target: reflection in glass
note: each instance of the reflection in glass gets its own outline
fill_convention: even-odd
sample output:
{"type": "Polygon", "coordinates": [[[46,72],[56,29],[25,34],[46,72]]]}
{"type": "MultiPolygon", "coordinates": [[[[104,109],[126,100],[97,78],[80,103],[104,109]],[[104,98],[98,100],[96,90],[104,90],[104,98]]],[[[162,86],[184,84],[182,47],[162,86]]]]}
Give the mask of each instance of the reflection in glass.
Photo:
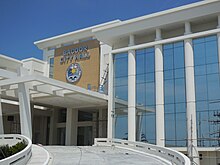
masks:
{"type": "Polygon", "coordinates": [[[136,106],[137,114],[136,118],[137,122],[136,131],[137,132],[136,137],[137,141],[147,142],[155,144],[156,139],[155,134],[156,134],[155,127],[155,55],[154,48],[146,48],[148,49],[144,49],[136,50],[136,106]]]}
{"type": "Polygon", "coordinates": [[[121,53],[119,54],[115,54],[113,59],[114,65],[114,72],[113,76],[114,84],[113,82],[114,95],[115,119],[115,138],[123,139],[127,139],[128,129],[128,118],[127,114],[128,104],[128,63],[128,57],[127,53],[121,53]]]}
{"type": "Polygon", "coordinates": [[[205,37],[199,38],[193,40],[194,59],[195,71],[195,84],[196,96],[197,128],[198,146],[203,147],[212,147],[220,145],[219,141],[215,139],[220,135],[218,133],[220,129],[220,124],[216,122],[219,118],[218,117],[218,113],[220,116],[220,86],[219,69],[218,58],[217,37],[215,36],[209,36],[205,37]]]}
{"type": "Polygon", "coordinates": [[[163,45],[164,68],[164,92],[165,114],[165,145],[169,147],[186,146],[186,116],[185,81],[185,75],[184,50],[184,46],[183,42],[175,42],[177,43],[172,43],[163,45]]]}

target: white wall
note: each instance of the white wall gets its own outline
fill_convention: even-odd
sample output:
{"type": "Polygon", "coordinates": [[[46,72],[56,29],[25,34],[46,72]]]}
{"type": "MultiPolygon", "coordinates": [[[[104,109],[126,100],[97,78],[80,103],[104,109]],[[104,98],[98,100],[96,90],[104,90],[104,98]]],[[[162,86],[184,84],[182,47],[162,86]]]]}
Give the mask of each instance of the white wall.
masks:
{"type": "Polygon", "coordinates": [[[108,63],[109,63],[108,59],[109,55],[109,53],[112,49],[109,45],[102,43],[100,43],[100,83],[104,74],[104,72],[106,69],[108,63]]]}
{"type": "Polygon", "coordinates": [[[23,60],[23,67],[27,69],[29,69],[27,70],[31,73],[29,74],[35,74],[44,76],[49,77],[49,64],[47,62],[43,61],[33,58],[31,58],[23,60]]]}

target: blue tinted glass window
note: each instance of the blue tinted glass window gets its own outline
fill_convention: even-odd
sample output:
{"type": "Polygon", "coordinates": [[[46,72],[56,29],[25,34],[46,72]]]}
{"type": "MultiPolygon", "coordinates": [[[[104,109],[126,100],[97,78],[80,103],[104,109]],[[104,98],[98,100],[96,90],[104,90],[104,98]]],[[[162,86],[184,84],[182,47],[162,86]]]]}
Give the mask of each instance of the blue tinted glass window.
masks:
{"type": "Polygon", "coordinates": [[[218,128],[212,122],[216,120],[215,115],[216,113],[220,113],[219,108],[220,110],[220,89],[219,72],[218,49],[217,45],[218,45],[216,34],[212,36],[209,36],[196,39],[193,40],[194,59],[195,71],[195,80],[196,96],[197,126],[198,146],[205,147],[209,147],[218,146],[218,141],[214,140],[208,140],[211,139],[215,139],[218,128]]]}
{"type": "Polygon", "coordinates": [[[206,61],[207,64],[212,63],[216,63],[218,60],[217,43],[216,41],[212,41],[210,42],[206,42],[205,45],[206,61]]]}
{"type": "Polygon", "coordinates": [[[115,69],[114,67],[115,75],[114,73],[115,77],[121,77],[129,75],[128,74],[128,59],[126,55],[125,57],[121,58],[115,58],[114,63],[115,69]]]}
{"type": "Polygon", "coordinates": [[[164,87],[165,91],[164,96],[165,94],[165,104],[174,103],[174,80],[166,80],[164,83],[164,87]]]}
{"type": "Polygon", "coordinates": [[[183,139],[186,139],[186,118],[185,113],[186,113],[185,78],[185,68],[184,47],[184,43],[182,42],[175,42],[177,43],[172,43],[164,45],[163,44],[164,76],[164,95],[165,111],[166,139],[165,144],[166,142],[166,146],[186,146],[186,141],[183,139]],[[180,132],[179,134],[179,130],[184,130],[180,132]],[[169,132],[172,131],[172,133],[169,132]]]}
{"type": "Polygon", "coordinates": [[[119,115],[121,116],[116,116],[116,120],[115,129],[116,127],[115,134],[115,138],[127,140],[128,138],[128,126],[127,128],[128,124],[127,125],[128,121],[127,115],[119,115]]]}
{"type": "Polygon", "coordinates": [[[201,75],[207,74],[206,73],[206,66],[204,65],[199,65],[194,67],[196,68],[194,69],[195,73],[196,76],[201,75]]]}
{"type": "Polygon", "coordinates": [[[195,66],[198,65],[204,65],[206,61],[205,60],[205,48],[204,43],[202,43],[194,45],[194,60],[195,66]]]}
{"type": "Polygon", "coordinates": [[[112,57],[114,57],[113,61],[114,65],[114,79],[113,79],[114,95],[115,119],[115,138],[126,139],[127,139],[127,124],[128,126],[127,119],[127,113],[128,105],[127,107],[128,93],[128,57],[127,53],[119,53],[121,54],[116,54],[112,57]]]}
{"type": "Polygon", "coordinates": [[[137,111],[141,111],[143,112],[139,114],[141,115],[137,115],[137,120],[142,123],[137,124],[136,130],[137,132],[137,141],[147,142],[156,144],[155,143],[156,139],[155,138],[155,113],[144,113],[143,111],[144,109],[148,111],[151,110],[151,111],[155,111],[155,52],[154,48],[148,48],[146,49],[137,50],[136,53],[136,105],[137,111]]]}
{"type": "Polygon", "coordinates": [[[184,51],[183,47],[176,47],[178,48],[174,48],[174,66],[175,70],[177,68],[184,68],[184,51]]]}
{"type": "Polygon", "coordinates": [[[145,72],[145,62],[146,64],[145,59],[145,55],[143,54],[136,54],[136,69],[137,75],[142,74],[146,73],[145,72]]]}

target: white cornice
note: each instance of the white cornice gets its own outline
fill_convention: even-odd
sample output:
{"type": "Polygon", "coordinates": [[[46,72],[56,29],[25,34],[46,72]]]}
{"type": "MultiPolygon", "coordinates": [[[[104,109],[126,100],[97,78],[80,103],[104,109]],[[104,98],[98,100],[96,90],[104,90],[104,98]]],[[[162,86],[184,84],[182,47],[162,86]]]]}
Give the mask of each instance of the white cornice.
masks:
{"type": "Polygon", "coordinates": [[[35,45],[40,49],[44,49],[50,47],[56,46],[56,45],[70,42],[81,39],[88,37],[91,37],[95,35],[92,33],[92,29],[97,28],[104,26],[106,26],[112,24],[118,23],[121,21],[119,20],[115,20],[113,21],[97,25],[82,29],[67,33],[56,36],[49,38],[34,42],[35,45]]]}
{"type": "Polygon", "coordinates": [[[160,16],[173,13],[181,11],[188,9],[189,9],[200,6],[204,6],[204,5],[220,1],[220,0],[206,0],[204,1],[198,2],[182,6],[167,10],[151,14],[135,18],[123,21],[119,22],[121,23],[115,24],[114,24],[107,26],[100,27],[93,29],[93,32],[96,32],[111,28],[112,28],[133,23],[140,21],[145,20],[156,17],[160,17],[160,16]]]}
{"type": "Polygon", "coordinates": [[[94,29],[93,28],[93,32],[97,39],[103,42],[112,46],[113,46],[115,42],[120,40],[121,38],[125,38],[132,34],[134,35],[140,33],[154,31],[158,28],[162,29],[168,27],[172,27],[172,25],[183,24],[183,27],[186,21],[188,22],[211,16],[216,16],[220,14],[220,0],[211,0],[207,1],[203,1],[183,6],[152,14],[132,19],[118,23],[113,25],[105,26],[94,29]]]}
{"type": "Polygon", "coordinates": [[[206,31],[190,34],[176,37],[167,39],[160,40],[147,43],[131,46],[126,47],[112,50],[111,53],[114,54],[120,53],[127,52],[130,50],[135,50],[142,49],[155,46],[155,45],[159,45],[175,42],[182,41],[188,39],[198,38],[199,37],[211,35],[220,33],[220,28],[218,29],[217,29],[206,31]]]}

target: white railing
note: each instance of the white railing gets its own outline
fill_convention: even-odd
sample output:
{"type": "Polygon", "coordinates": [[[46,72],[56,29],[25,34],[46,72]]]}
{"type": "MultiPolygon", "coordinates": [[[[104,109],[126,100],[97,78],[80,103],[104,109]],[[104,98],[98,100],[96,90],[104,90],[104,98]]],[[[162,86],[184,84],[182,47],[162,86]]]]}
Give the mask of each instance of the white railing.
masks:
{"type": "Polygon", "coordinates": [[[110,146],[121,147],[131,149],[138,151],[140,151],[143,153],[154,155],[162,158],[169,161],[173,164],[178,165],[189,165],[191,164],[189,158],[183,154],[174,150],[168,148],[162,147],[155,145],[150,144],[141,142],[131,142],[126,140],[116,139],[100,138],[96,138],[95,141],[94,145],[97,146],[110,146]]]}
{"type": "Polygon", "coordinates": [[[25,141],[27,145],[23,150],[11,156],[4,159],[0,160],[0,164],[3,165],[26,165],[29,160],[32,154],[32,143],[30,139],[22,135],[14,134],[6,134],[4,135],[0,135],[0,145],[4,145],[8,144],[9,146],[17,144],[19,142],[25,141]]]}

